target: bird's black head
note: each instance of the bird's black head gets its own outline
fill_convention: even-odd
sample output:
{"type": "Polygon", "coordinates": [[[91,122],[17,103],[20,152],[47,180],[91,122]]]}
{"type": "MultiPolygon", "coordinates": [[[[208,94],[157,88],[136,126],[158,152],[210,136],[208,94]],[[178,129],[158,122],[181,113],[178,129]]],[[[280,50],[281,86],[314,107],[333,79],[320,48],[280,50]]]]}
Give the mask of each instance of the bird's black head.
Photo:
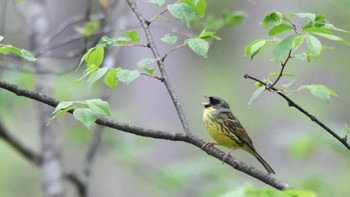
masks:
{"type": "Polygon", "coordinates": [[[216,109],[228,109],[230,108],[228,103],[224,100],[218,97],[214,96],[209,96],[211,97],[205,97],[209,100],[208,101],[207,103],[201,103],[203,104],[205,108],[212,107],[216,109]]]}

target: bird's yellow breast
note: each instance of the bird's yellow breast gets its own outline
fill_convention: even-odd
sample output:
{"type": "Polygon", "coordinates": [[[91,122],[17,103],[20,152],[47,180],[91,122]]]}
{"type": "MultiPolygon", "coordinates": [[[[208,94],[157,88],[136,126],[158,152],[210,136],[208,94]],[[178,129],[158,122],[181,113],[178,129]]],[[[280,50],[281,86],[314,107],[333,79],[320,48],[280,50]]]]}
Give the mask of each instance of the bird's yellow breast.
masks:
{"type": "Polygon", "coordinates": [[[235,138],[235,136],[230,135],[228,130],[223,128],[225,124],[220,124],[220,120],[216,117],[213,116],[213,111],[214,113],[215,109],[211,107],[208,107],[204,109],[203,117],[203,121],[211,137],[220,145],[224,146],[228,148],[232,148],[234,149],[239,148],[239,145],[231,138],[235,138]]]}

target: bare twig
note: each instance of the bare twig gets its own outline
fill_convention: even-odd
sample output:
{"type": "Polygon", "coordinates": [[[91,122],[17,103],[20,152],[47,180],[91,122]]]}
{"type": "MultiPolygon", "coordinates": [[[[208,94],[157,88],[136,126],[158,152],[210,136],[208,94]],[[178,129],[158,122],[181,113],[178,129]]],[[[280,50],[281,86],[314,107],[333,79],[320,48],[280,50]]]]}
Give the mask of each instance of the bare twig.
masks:
{"type": "Polygon", "coordinates": [[[274,87],[283,75],[283,71],[284,71],[286,65],[290,59],[291,57],[292,50],[289,50],[288,55],[284,62],[281,63],[281,69],[279,74],[277,78],[267,89],[270,90],[274,87]]]}
{"type": "Polygon", "coordinates": [[[155,20],[161,16],[166,12],[169,10],[167,8],[162,11],[157,15],[150,20],[148,21],[148,25],[149,25],[155,21],[155,20]]]}
{"type": "MultiPolygon", "coordinates": [[[[300,111],[302,113],[311,119],[311,121],[313,121],[320,126],[344,145],[348,150],[350,150],[350,146],[345,139],[336,134],[336,133],[323,123],[319,120],[313,115],[297,104],[287,96],[283,93],[279,91],[274,87],[270,88],[274,93],[275,92],[285,99],[290,107],[294,107],[300,111]]],[[[271,85],[247,74],[246,75],[245,73],[244,78],[253,80],[254,81],[258,82],[264,85],[267,90],[270,86],[271,85]]]]}
{"type": "Polygon", "coordinates": [[[140,23],[143,29],[150,48],[152,52],[155,59],[158,59],[157,63],[164,83],[172,100],[180,120],[184,131],[186,134],[191,135],[188,123],[185,117],[185,115],[176,94],[168,77],[168,75],[165,69],[164,63],[161,59],[160,53],[155,45],[149,26],[149,23],[147,23],[147,20],[143,17],[134,0],[126,0],[132,10],[140,23]]]}
{"type": "Polygon", "coordinates": [[[166,57],[170,54],[179,49],[187,45],[188,44],[184,43],[182,44],[177,46],[172,49],[163,56],[161,60],[164,62],[166,57]]]}
{"type": "MultiPolygon", "coordinates": [[[[95,122],[96,124],[104,126],[129,133],[137,135],[151,138],[168,140],[173,141],[181,141],[186,142],[195,146],[201,149],[205,143],[205,142],[192,134],[189,135],[182,132],[171,133],[171,132],[144,128],[122,123],[111,120],[104,118],[98,118],[95,122]]],[[[234,168],[263,182],[277,189],[281,190],[289,188],[288,184],[285,183],[277,179],[273,176],[259,170],[250,165],[244,163],[238,160],[231,156],[230,156],[224,161],[229,165],[234,168]]],[[[19,96],[23,96],[54,107],[58,105],[59,101],[45,95],[39,93],[24,89],[12,84],[2,81],[0,81],[0,88],[5,89],[9,91],[14,93],[19,96]]],[[[207,147],[203,149],[207,154],[211,155],[221,161],[223,152],[214,147],[207,147]]],[[[69,113],[73,113],[72,109],[69,113]]]]}

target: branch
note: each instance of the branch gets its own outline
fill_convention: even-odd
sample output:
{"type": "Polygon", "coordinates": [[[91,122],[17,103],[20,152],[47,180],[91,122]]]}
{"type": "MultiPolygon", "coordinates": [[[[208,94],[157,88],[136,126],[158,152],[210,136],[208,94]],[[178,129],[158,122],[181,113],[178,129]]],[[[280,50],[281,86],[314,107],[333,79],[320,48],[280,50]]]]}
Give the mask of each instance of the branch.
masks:
{"type": "Polygon", "coordinates": [[[294,107],[297,109],[302,113],[311,119],[311,121],[313,121],[320,126],[344,145],[348,150],[350,150],[350,146],[347,142],[346,138],[343,138],[339,136],[332,130],[327,126],[319,120],[313,115],[297,104],[287,96],[274,87],[273,86],[272,88],[269,83],[266,83],[262,81],[247,74],[246,75],[245,73],[244,78],[253,80],[254,81],[258,82],[264,85],[268,91],[270,86],[271,87],[270,90],[278,94],[285,99],[290,107],[294,107]]]}
{"type": "Polygon", "coordinates": [[[286,65],[291,57],[292,50],[289,50],[288,55],[285,61],[281,63],[281,69],[279,74],[277,78],[272,84],[273,85],[271,85],[266,89],[270,90],[274,87],[283,75],[283,71],[284,71],[286,65]]]}
{"type": "Polygon", "coordinates": [[[35,152],[20,141],[6,129],[2,122],[0,122],[0,137],[4,139],[5,141],[6,142],[22,155],[25,158],[29,161],[38,166],[40,166],[42,162],[42,158],[40,154],[35,152]]]}
{"type": "MultiPolygon", "coordinates": [[[[161,139],[175,141],[181,141],[186,142],[195,146],[201,149],[205,142],[192,134],[186,134],[182,132],[171,133],[171,132],[144,128],[122,123],[111,120],[104,118],[98,118],[95,122],[96,124],[112,128],[129,133],[141,136],[153,138],[157,139],[161,139]]],[[[273,176],[257,169],[250,165],[244,163],[238,160],[231,156],[230,156],[224,161],[229,165],[234,168],[255,178],[277,189],[281,190],[289,188],[288,184],[285,183],[277,179],[273,176]]],[[[12,84],[2,81],[0,81],[0,88],[5,89],[18,95],[19,96],[23,96],[54,107],[58,105],[59,101],[45,95],[39,93],[24,89],[12,84]]],[[[214,147],[207,147],[202,150],[208,154],[216,158],[221,162],[222,158],[223,152],[218,149],[214,147]]],[[[72,109],[69,113],[73,113],[72,109]]]]}
{"type": "Polygon", "coordinates": [[[154,58],[158,60],[157,63],[164,83],[172,100],[180,120],[184,131],[186,134],[191,135],[188,123],[186,119],[183,111],[176,94],[168,77],[168,75],[165,69],[164,63],[161,58],[160,54],[156,46],[155,45],[149,26],[149,22],[143,17],[134,0],[126,0],[132,10],[139,21],[143,29],[150,48],[153,54],[154,58]]]}

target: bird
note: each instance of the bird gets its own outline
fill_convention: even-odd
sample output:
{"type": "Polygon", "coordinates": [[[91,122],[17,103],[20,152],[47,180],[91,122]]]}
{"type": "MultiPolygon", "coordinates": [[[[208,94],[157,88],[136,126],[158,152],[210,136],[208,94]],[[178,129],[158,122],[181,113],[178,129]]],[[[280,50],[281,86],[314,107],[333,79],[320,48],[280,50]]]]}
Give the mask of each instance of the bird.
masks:
{"type": "Polygon", "coordinates": [[[230,149],[223,157],[223,162],[227,159],[228,155],[234,150],[240,148],[249,153],[253,155],[263,166],[269,174],[275,174],[275,172],[269,164],[259,155],[254,146],[252,141],[248,135],[247,131],[243,127],[240,122],[233,114],[230,109],[229,105],[224,99],[214,96],[205,97],[207,98],[207,102],[200,103],[204,106],[203,121],[210,135],[216,142],[208,142],[203,145],[202,148],[211,146],[216,145],[220,145],[226,147],[230,149]]]}

